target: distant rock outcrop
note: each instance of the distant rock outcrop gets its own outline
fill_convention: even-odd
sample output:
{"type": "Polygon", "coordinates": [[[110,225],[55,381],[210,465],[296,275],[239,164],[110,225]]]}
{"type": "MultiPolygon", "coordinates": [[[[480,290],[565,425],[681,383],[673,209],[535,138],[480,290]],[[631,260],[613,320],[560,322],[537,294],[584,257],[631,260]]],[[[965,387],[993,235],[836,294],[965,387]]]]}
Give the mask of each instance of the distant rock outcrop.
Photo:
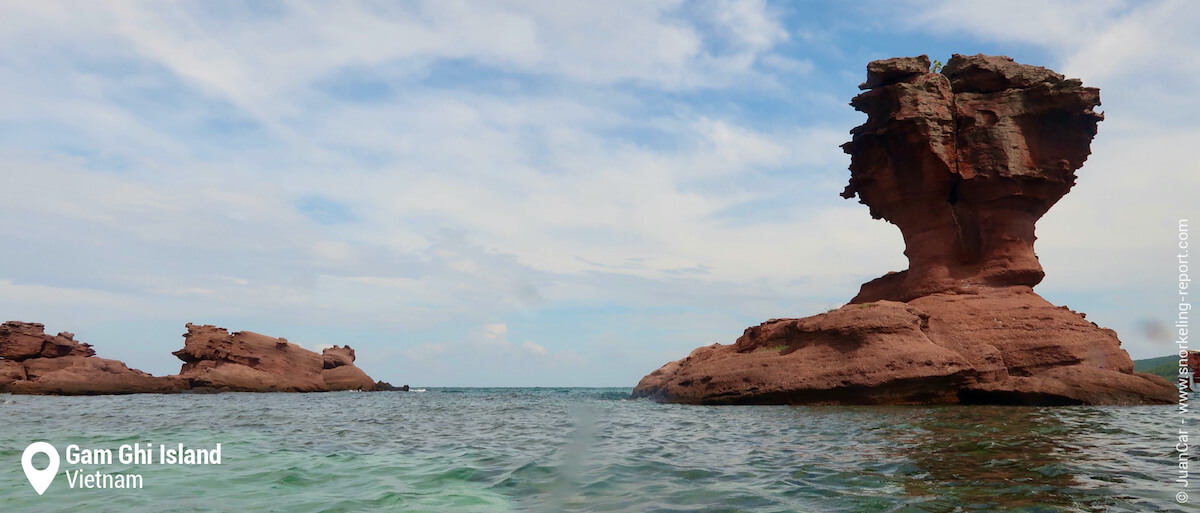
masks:
{"type": "Polygon", "coordinates": [[[231,334],[225,329],[210,325],[196,325],[188,323],[184,348],[173,353],[184,362],[178,377],[186,379],[192,388],[211,388],[226,391],[261,392],[314,392],[336,390],[374,390],[374,381],[354,365],[354,351],[347,346],[327,349],[323,356],[282,339],[249,332],[236,332],[231,334]]]}
{"type": "Polygon", "coordinates": [[[395,391],[410,392],[410,386],[406,384],[401,386],[397,387],[387,382],[383,381],[379,381],[375,383],[375,391],[395,391]]]}
{"type": "Polygon", "coordinates": [[[176,392],[186,387],[186,381],[171,377],[155,377],[135,369],[131,369],[119,361],[96,357],[91,345],[75,341],[73,333],[63,332],[55,336],[45,335],[43,324],[9,321],[0,326],[0,392],[41,395],[86,395],[176,392]]]}
{"type": "Polygon", "coordinates": [[[376,391],[376,383],[354,364],[356,352],[348,346],[333,346],[318,354],[279,338],[274,338],[250,332],[232,333],[216,326],[187,324],[184,348],[172,353],[185,362],[178,375],[159,377],[128,367],[123,362],[96,357],[91,345],[75,341],[73,334],[64,332],[54,336],[45,335],[43,324],[9,321],[0,326],[0,393],[56,395],[84,395],[234,391],[249,392],[316,392],[350,390],[376,391]]]}
{"type": "Polygon", "coordinates": [[[773,320],[747,330],[735,344],[704,347],[645,376],[632,395],[683,403],[897,404],[901,403],[1102,404],[1170,403],[1176,390],[1159,377],[1137,373],[1114,332],[1086,321],[1083,315],[1047,302],[1031,290],[1045,276],[1033,250],[1035,222],[1075,184],[1075,172],[1087,158],[1098,121],[1099,91],[1044,68],[1017,64],[1007,57],[954,55],[940,73],[930,73],[928,57],[889,59],[868,64],[868,79],[851,105],[869,116],[843,147],[852,157],[850,182],[842,196],[860,198],[873,215],[900,227],[910,268],[866,283],[846,307],[808,318],[773,320]]]}

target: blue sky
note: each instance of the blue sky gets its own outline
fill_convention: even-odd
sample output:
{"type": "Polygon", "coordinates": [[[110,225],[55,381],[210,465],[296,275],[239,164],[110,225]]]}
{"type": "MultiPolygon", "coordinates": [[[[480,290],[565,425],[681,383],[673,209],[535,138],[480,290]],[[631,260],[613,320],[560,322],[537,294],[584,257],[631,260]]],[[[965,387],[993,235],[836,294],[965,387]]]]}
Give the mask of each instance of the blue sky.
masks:
{"type": "Polygon", "coordinates": [[[1167,354],[1174,345],[1158,332],[1174,317],[1174,236],[1178,218],[1200,217],[1194,147],[1200,136],[1193,84],[1200,83],[1200,8],[1188,1],[989,2],[530,1],[529,2],[7,2],[0,9],[0,312],[5,320],[35,321],[97,345],[99,354],[157,374],[175,373],[186,321],[285,337],[308,348],[349,343],[373,378],[422,386],[633,386],[641,376],[703,344],[733,342],[745,328],[769,318],[811,315],[849,300],[862,282],[906,265],[899,231],[838,196],[848,179],[848,159],[838,147],[863,117],[847,106],[872,59],[923,54],[945,61],[951,53],[1007,54],[1024,63],[1047,66],[1100,88],[1105,119],[1077,185],[1039,224],[1037,250],[1048,275],[1037,291],[1117,331],[1134,358],[1167,354]]]}

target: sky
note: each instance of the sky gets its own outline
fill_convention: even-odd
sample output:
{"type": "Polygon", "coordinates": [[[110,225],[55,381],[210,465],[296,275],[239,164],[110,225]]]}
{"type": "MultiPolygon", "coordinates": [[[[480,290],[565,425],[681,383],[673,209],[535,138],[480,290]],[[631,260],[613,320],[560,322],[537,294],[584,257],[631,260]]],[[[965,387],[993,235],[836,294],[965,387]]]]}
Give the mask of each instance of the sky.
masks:
{"type": "Polygon", "coordinates": [[[1134,359],[1173,353],[1178,219],[1200,219],[1200,168],[1193,153],[1199,140],[1200,5],[1187,1],[798,2],[641,0],[573,1],[203,1],[0,2],[0,319],[39,322],[96,346],[98,354],[157,375],[177,373],[186,322],[283,337],[310,349],[349,343],[371,377],[416,386],[633,386],[644,375],[704,344],[733,342],[745,328],[772,318],[809,316],[843,304],[869,279],[906,267],[899,230],[838,195],[849,179],[848,158],[838,147],[866,117],[848,106],[872,59],[925,54],[944,63],[952,53],[1007,54],[1022,63],[1045,66],[1100,88],[1105,117],[1075,188],[1038,223],[1036,249],[1048,277],[1034,290],[1117,332],[1134,359]]]}

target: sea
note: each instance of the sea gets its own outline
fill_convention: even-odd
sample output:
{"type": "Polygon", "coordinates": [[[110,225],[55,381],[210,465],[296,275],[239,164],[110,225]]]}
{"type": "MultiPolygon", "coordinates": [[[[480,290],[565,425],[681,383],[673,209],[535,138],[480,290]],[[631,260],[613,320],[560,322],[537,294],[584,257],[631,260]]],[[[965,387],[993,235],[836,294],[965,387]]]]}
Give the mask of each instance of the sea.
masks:
{"type": "Polygon", "coordinates": [[[111,512],[632,512],[1120,512],[1197,511],[1190,500],[1200,501],[1200,466],[1187,487],[1178,482],[1180,416],[1175,407],[791,406],[688,406],[627,399],[630,388],[430,388],[423,392],[172,395],[53,397],[0,395],[0,512],[111,512]],[[40,440],[50,444],[59,461],[57,471],[49,474],[53,455],[34,452],[29,459],[30,471],[48,483],[39,496],[21,464],[27,447],[40,440]]]}

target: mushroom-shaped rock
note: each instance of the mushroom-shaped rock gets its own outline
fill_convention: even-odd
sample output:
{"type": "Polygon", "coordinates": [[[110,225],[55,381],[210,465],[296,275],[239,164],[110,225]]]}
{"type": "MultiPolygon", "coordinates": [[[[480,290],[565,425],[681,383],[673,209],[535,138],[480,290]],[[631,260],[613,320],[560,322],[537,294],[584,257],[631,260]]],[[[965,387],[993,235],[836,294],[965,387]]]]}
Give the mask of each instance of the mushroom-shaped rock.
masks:
{"type": "Polygon", "coordinates": [[[1052,404],[1166,404],[1175,400],[1175,388],[1161,378],[1137,373],[1114,332],[1087,321],[1082,314],[1049,303],[1031,290],[1045,275],[1033,251],[1035,222],[1075,184],[1076,172],[1086,159],[1101,116],[1091,109],[1100,104],[1098,90],[1044,68],[1019,64],[1007,57],[953,55],[940,73],[928,73],[928,57],[886,59],[868,64],[868,79],[850,104],[869,118],[842,148],[851,155],[851,179],[842,196],[867,204],[873,217],[897,225],[904,239],[910,268],[867,282],[846,307],[804,319],[777,319],[749,329],[735,344],[706,346],[645,376],[632,396],[699,404],[886,404],[929,403],[1052,404]]]}

